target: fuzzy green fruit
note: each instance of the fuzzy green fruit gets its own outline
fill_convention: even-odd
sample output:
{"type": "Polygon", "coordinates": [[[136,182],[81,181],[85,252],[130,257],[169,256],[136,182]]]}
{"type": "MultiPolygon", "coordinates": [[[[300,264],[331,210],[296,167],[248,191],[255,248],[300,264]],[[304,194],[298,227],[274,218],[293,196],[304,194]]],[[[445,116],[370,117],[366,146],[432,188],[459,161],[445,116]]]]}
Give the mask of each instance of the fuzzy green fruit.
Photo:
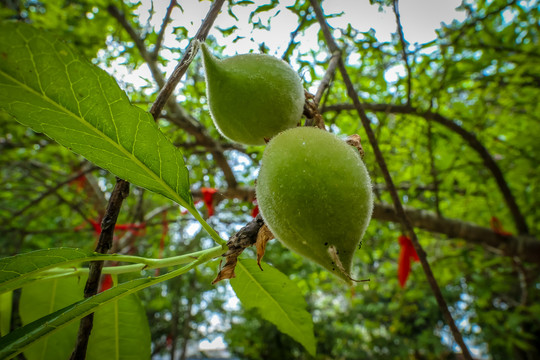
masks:
{"type": "Polygon", "coordinates": [[[314,261],[349,283],[353,255],[363,236],[372,214],[373,205],[371,181],[366,168],[357,150],[332,134],[316,128],[298,127],[279,134],[269,143],[264,153],[256,188],[257,200],[264,220],[277,239],[293,251],[314,261]],[[336,263],[336,255],[342,265],[341,269],[336,263]]]}
{"type": "Polygon", "coordinates": [[[212,55],[204,43],[202,49],[206,78],[207,94],[210,111],[215,124],[221,134],[233,141],[248,145],[261,145],[280,132],[297,125],[302,115],[305,98],[301,80],[296,72],[285,62],[272,56],[260,54],[244,54],[220,60],[212,55]]]}

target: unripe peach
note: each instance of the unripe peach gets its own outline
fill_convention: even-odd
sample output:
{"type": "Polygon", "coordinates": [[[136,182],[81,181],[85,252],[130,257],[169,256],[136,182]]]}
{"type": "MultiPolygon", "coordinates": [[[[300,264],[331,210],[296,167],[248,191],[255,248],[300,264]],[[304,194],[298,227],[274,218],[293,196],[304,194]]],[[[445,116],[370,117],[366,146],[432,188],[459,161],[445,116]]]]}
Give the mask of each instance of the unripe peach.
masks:
{"type": "Polygon", "coordinates": [[[293,251],[314,261],[349,283],[351,279],[350,274],[353,256],[363,236],[372,214],[373,204],[371,181],[367,170],[357,150],[332,134],[317,128],[299,127],[281,133],[271,140],[264,152],[256,189],[258,204],[264,220],[276,238],[293,251]]]}
{"type": "Polygon", "coordinates": [[[202,49],[206,78],[207,94],[210,111],[215,124],[221,134],[233,141],[248,145],[261,145],[281,131],[296,126],[301,119],[305,99],[303,86],[297,73],[286,63],[282,60],[269,55],[259,54],[249,54],[239,55],[220,60],[212,55],[204,43],[202,49]]]}

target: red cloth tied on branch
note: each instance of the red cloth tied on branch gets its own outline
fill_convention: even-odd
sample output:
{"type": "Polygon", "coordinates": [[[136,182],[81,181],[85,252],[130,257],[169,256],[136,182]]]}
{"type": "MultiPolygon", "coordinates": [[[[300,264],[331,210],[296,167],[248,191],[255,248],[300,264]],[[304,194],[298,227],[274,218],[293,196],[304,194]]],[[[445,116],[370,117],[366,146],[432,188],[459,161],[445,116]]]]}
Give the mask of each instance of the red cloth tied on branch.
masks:
{"type": "MultiPolygon", "coordinates": [[[[131,232],[135,236],[141,236],[145,234],[146,230],[146,223],[141,223],[116,224],[115,225],[115,230],[127,232],[131,232]]],[[[102,231],[101,222],[102,222],[101,218],[96,221],[92,219],[86,220],[89,222],[94,230],[95,236],[99,236],[102,231]]],[[[79,231],[82,227],[82,225],[75,228],[75,231],[79,231]]]]}
{"type": "Polygon", "coordinates": [[[76,189],[76,191],[80,193],[81,192],[83,191],[86,184],[87,180],[86,176],[83,174],[77,177],[77,178],[70,182],[70,185],[75,185],[76,189]]]}
{"type": "Polygon", "coordinates": [[[251,213],[251,215],[254,219],[259,213],[259,209],[258,204],[256,200],[253,201],[254,206],[251,213]]]}
{"type": "Polygon", "coordinates": [[[208,210],[208,217],[209,217],[213,216],[215,212],[214,210],[213,203],[213,199],[214,195],[217,191],[217,189],[212,188],[208,188],[203,187],[201,190],[203,197],[203,201],[208,210]]]}
{"type": "Polygon", "coordinates": [[[512,234],[504,229],[502,225],[502,223],[497,217],[493,216],[492,216],[490,220],[490,225],[493,231],[498,234],[504,236],[511,236],[512,234]]]}
{"type": "Polygon", "coordinates": [[[96,235],[98,235],[100,234],[102,230],[101,225],[101,219],[98,219],[98,221],[94,221],[93,219],[88,219],[88,221],[92,226],[96,235]]]}
{"type": "Polygon", "coordinates": [[[109,274],[105,274],[102,279],[100,286],[99,293],[100,293],[107,290],[111,288],[113,284],[112,276],[109,274]]]}
{"type": "Polygon", "coordinates": [[[419,261],[418,256],[410,238],[405,235],[400,235],[398,239],[401,248],[399,257],[398,268],[398,279],[401,287],[403,288],[411,271],[411,260],[415,261],[419,261]]]}

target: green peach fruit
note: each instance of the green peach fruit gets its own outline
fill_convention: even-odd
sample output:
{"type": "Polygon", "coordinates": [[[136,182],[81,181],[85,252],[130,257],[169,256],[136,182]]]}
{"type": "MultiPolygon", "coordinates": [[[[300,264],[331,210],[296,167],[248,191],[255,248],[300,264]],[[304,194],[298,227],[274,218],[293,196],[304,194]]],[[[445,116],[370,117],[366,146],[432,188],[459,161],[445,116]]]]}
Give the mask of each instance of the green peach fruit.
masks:
{"type": "Polygon", "coordinates": [[[372,214],[373,204],[371,181],[367,170],[357,150],[332,134],[317,128],[299,127],[282,132],[271,140],[264,152],[256,187],[257,200],[263,219],[276,238],[293,251],[316,262],[347,282],[352,280],[350,274],[353,256],[364,234],[372,214]]]}
{"type": "Polygon", "coordinates": [[[270,55],[258,54],[249,54],[239,55],[220,60],[213,56],[204,43],[202,50],[206,79],[207,95],[210,112],[216,126],[222,135],[233,141],[248,145],[261,145],[278,133],[282,131],[297,125],[302,115],[305,98],[301,80],[296,72],[285,62],[270,55]]]}

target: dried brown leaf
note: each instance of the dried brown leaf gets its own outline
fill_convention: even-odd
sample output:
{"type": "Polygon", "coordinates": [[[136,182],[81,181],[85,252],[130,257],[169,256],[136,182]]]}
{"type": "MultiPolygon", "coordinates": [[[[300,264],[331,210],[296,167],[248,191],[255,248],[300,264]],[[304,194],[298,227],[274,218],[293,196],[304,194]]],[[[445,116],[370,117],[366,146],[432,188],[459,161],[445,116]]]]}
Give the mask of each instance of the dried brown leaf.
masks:
{"type": "Polygon", "coordinates": [[[262,269],[260,262],[265,253],[266,246],[267,242],[275,238],[271,231],[270,230],[265,223],[260,229],[257,236],[256,244],[255,244],[257,252],[257,263],[262,272],[262,269]]]}

